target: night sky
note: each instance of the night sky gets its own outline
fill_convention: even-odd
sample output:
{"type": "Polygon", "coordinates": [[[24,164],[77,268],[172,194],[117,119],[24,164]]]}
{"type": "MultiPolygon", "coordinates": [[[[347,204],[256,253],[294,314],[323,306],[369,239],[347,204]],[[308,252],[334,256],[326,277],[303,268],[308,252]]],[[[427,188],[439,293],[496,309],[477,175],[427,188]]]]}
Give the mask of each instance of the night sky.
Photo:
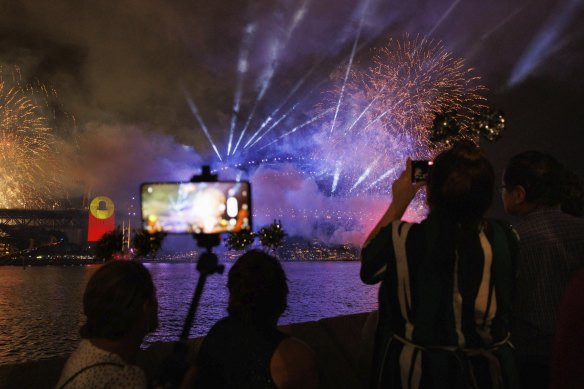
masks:
{"type": "MultiPolygon", "coordinates": [[[[121,192],[131,175],[133,182],[161,179],[171,171],[174,179],[187,179],[193,166],[215,162],[215,156],[184,96],[191,96],[215,141],[224,148],[232,115],[238,63],[243,47],[249,47],[247,73],[242,85],[239,127],[252,109],[271,64],[274,70],[269,87],[255,109],[258,121],[274,109],[298,79],[318,64],[310,75],[310,85],[325,81],[333,69],[346,61],[362,22],[356,61],[366,62],[370,49],[389,36],[426,36],[441,42],[454,55],[465,59],[488,89],[488,104],[504,110],[508,124],[501,140],[491,144],[482,141],[499,172],[507,159],[522,150],[535,149],[551,152],[580,175],[584,175],[583,143],[584,57],[584,0],[516,0],[472,1],[415,0],[411,1],[363,0],[197,1],[161,0],[80,1],[0,0],[0,65],[19,65],[24,80],[39,80],[57,91],[60,108],[75,117],[75,131],[58,129],[65,145],[74,137],[83,157],[71,170],[71,191],[90,185],[94,191],[106,189],[121,192]],[[283,43],[276,59],[270,56],[274,36],[283,43]],[[246,30],[252,24],[254,32],[247,34],[250,44],[245,46],[246,30]]],[[[315,103],[313,96],[304,103],[305,108],[315,103]]],[[[295,98],[302,101],[302,89],[295,98]]]]}

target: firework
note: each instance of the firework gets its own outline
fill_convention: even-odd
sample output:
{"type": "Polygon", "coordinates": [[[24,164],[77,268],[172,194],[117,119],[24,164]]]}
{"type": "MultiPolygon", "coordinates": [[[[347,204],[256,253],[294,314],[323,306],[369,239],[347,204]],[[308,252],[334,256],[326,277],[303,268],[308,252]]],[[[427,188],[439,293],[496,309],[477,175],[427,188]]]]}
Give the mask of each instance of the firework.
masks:
{"type": "MultiPolygon", "coordinates": [[[[294,233],[316,235],[325,240],[362,243],[363,234],[375,224],[387,205],[392,183],[404,169],[406,159],[432,159],[448,145],[445,139],[431,140],[433,122],[439,113],[446,114],[455,121],[460,133],[456,137],[467,136],[477,143],[486,119],[482,116],[481,128],[473,127],[473,121],[486,106],[484,96],[486,89],[464,62],[447,51],[441,43],[423,38],[406,38],[388,39],[382,47],[359,53],[354,40],[350,54],[326,79],[316,80],[310,76],[319,65],[320,61],[304,74],[280,103],[243,142],[241,148],[233,147],[234,135],[230,127],[227,159],[222,159],[215,144],[207,137],[220,161],[218,171],[222,175],[238,180],[243,174],[254,182],[260,200],[254,214],[257,220],[268,222],[275,217],[292,221],[294,233]],[[320,89],[328,80],[331,84],[318,103],[314,104],[312,92],[320,89]],[[305,82],[309,85],[303,93],[297,93],[305,82]]],[[[427,213],[424,191],[420,191],[405,215],[406,220],[420,221],[427,213]]],[[[498,120],[499,127],[492,131],[490,121],[488,136],[495,138],[505,122],[498,120]]],[[[257,100],[252,109],[252,116],[256,109],[257,100]]]]}
{"type": "MultiPolygon", "coordinates": [[[[350,54],[353,60],[344,61],[329,77],[332,85],[312,111],[294,108],[306,106],[307,94],[286,106],[280,105],[244,145],[245,153],[230,156],[220,169],[240,169],[248,172],[258,188],[268,184],[255,180],[262,167],[274,172],[281,179],[289,179],[290,166],[294,166],[294,171],[308,180],[307,187],[315,191],[306,204],[270,205],[264,201],[265,218],[282,217],[330,223],[340,230],[349,231],[361,230],[378,219],[382,207],[376,208],[372,204],[386,204],[391,185],[404,168],[406,158],[419,159],[431,159],[447,145],[430,141],[431,128],[437,113],[447,112],[454,118],[462,134],[467,134],[478,142],[476,131],[468,131],[476,114],[485,107],[484,88],[471,69],[466,67],[463,60],[455,57],[445,49],[441,43],[421,38],[410,39],[407,35],[404,39],[389,39],[384,46],[368,52],[367,56],[350,54]],[[274,114],[284,112],[275,120],[274,114]]],[[[407,220],[420,220],[427,212],[422,190],[408,209],[407,220]]],[[[282,184],[276,180],[269,183],[277,187],[282,184]]],[[[286,96],[286,102],[296,90],[296,88],[286,96]]],[[[281,198],[296,197],[282,194],[281,198]]]]}
{"type": "Polygon", "coordinates": [[[50,126],[48,117],[42,113],[48,108],[48,92],[43,86],[23,83],[18,68],[10,69],[6,67],[0,67],[0,208],[48,208],[57,205],[55,192],[58,187],[59,170],[55,162],[56,140],[53,130],[50,126]]]}
{"type": "MultiPolygon", "coordinates": [[[[456,112],[456,117],[462,130],[469,126],[474,115],[484,107],[483,87],[471,69],[466,68],[462,59],[453,57],[441,44],[422,38],[411,39],[407,37],[402,40],[390,39],[385,46],[374,51],[368,66],[354,66],[344,89],[345,96],[338,117],[328,119],[336,122],[337,129],[331,134],[325,133],[329,123],[322,124],[323,130],[314,137],[320,149],[315,152],[329,162],[321,167],[322,174],[334,177],[331,192],[339,191],[343,193],[382,190],[387,190],[387,181],[394,179],[401,170],[406,157],[417,159],[430,159],[445,146],[430,143],[428,130],[431,126],[437,112],[456,112]]],[[[337,86],[327,93],[326,103],[318,107],[322,111],[336,104],[341,90],[343,69],[338,69],[331,77],[337,86]]]]}
{"type": "Polygon", "coordinates": [[[374,65],[368,71],[369,88],[367,89],[370,95],[380,96],[375,107],[376,115],[387,111],[399,113],[384,116],[383,123],[386,129],[399,127],[422,148],[429,146],[427,129],[431,124],[437,112],[455,111],[463,128],[467,127],[474,114],[483,107],[484,98],[481,94],[486,89],[478,83],[479,78],[472,75],[472,70],[465,67],[463,59],[454,57],[443,48],[442,44],[425,39],[406,40],[401,41],[391,39],[386,47],[382,48],[373,59],[374,65]]]}
{"type": "Polygon", "coordinates": [[[296,157],[297,166],[307,175],[315,179],[325,194],[336,196],[355,196],[361,193],[378,194],[387,193],[389,184],[402,170],[406,158],[431,159],[446,146],[447,142],[435,143],[430,138],[430,129],[437,113],[448,112],[455,119],[461,133],[478,141],[475,131],[467,131],[477,113],[485,108],[484,87],[473,71],[465,66],[463,59],[454,57],[441,43],[423,38],[411,38],[407,36],[402,39],[388,39],[385,45],[369,52],[365,58],[358,58],[352,50],[350,59],[334,70],[330,77],[333,85],[311,114],[297,112],[297,118],[287,118],[302,101],[291,102],[292,107],[268,128],[266,124],[274,118],[269,117],[244,147],[247,153],[235,156],[227,163],[254,164],[263,158],[296,157]],[[289,127],[276,129],[277,124],[285,118],[289,127]]]}

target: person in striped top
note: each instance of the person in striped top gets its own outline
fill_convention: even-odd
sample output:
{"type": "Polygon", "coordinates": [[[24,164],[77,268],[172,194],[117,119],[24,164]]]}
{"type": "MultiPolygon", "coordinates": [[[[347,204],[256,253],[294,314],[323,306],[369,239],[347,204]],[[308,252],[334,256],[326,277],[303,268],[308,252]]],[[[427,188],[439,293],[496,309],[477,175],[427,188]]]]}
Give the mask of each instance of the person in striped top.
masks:
{"type": "Polygon", "coordinates": [[[494,175],[492,166],[481,149],[471,142],[463,140],[436,157],[427,182],[427,200],[430,211],[428,217],[418,225],[400,220],[414,196],[424,183],[411,183],[411,162],[408,158],[405,171],[392,185],[393,201],[369,236],[362,250],[361,279],[368,284],[382,283],[379,289],[379,316],[371,388],[515,388],[519,386],[509,331],[510,312],[518,246],[516,234],[507,223],[483,217],[493,201],[494,175]]]}

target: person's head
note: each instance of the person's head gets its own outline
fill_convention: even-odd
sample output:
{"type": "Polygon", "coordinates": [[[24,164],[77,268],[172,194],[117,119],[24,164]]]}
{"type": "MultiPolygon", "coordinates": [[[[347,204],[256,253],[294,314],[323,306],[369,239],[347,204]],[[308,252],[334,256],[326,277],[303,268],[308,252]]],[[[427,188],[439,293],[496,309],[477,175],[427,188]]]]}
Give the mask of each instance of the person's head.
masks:
{"type": "Polygon", "coordinates": [[[483,150],[470,141],[459,141],[451,148],[443,152],[436,157],[429,175],[427,194],[427,198],[431,211],[435,211],[447,213],[457,221],[464,222],[471,222],[480,220],[491,205],[493,196],[494,184],[494,171],[491,164],[484,154],[483,150]]]}
{"type": "Polygon", "coordinates": [[[287,301],[288,289],[286,276],[282,267],[277,259],[261,251],[253,250],[244,254],[238,259],[229,272],[228,278],[229,300],[228,311],[230,315],[235,315],[254,323],[275,325],[277,320],[287,307],[287,301]]]}
{"type": "Polygon", "coordinates": [[[141,263],[132,261],[111,261],[97,270],[88,282],[83,299],[84,313],[87,319],[80,332],[83,338],[103,338],[113,340],[122,338],[131,334],[141,338],[158,327],[158,307],[155,288],[150,273],[141,263]]]}
{"type": "Polygon", "coordinates": [[[502,198],[506,212],[512,215],[523,216],[538,208],[558,206],[562,199],[562,186],[563,166],[551,155],[536,151],[526,151],[515,156],[510,160],[505,168],[503,176],[503,189],[502,198]]]}

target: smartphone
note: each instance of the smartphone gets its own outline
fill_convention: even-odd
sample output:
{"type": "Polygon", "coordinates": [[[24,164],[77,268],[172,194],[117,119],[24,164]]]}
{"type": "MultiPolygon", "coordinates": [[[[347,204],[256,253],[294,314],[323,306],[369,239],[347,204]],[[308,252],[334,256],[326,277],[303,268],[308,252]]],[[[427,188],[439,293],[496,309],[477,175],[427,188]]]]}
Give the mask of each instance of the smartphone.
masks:
{"type": "Polygon", "coordinates": [[[149,232],[162,232],[170,234],[214,234],[226,232],[237,232],[243,229],[252,230],[251,190],[249,181],[218,181],[216,182],[173,182],[145,183],[141,185],[141,216],[142,228],[149,232]]]}
{"type": "Polygon", "coordinates": [[[433,161],[423,160],[413,160],[412,165],[411,182],[414,183],[422,181],[428,181],[428,178],[431,166],[433,165],[433,161]]]}

